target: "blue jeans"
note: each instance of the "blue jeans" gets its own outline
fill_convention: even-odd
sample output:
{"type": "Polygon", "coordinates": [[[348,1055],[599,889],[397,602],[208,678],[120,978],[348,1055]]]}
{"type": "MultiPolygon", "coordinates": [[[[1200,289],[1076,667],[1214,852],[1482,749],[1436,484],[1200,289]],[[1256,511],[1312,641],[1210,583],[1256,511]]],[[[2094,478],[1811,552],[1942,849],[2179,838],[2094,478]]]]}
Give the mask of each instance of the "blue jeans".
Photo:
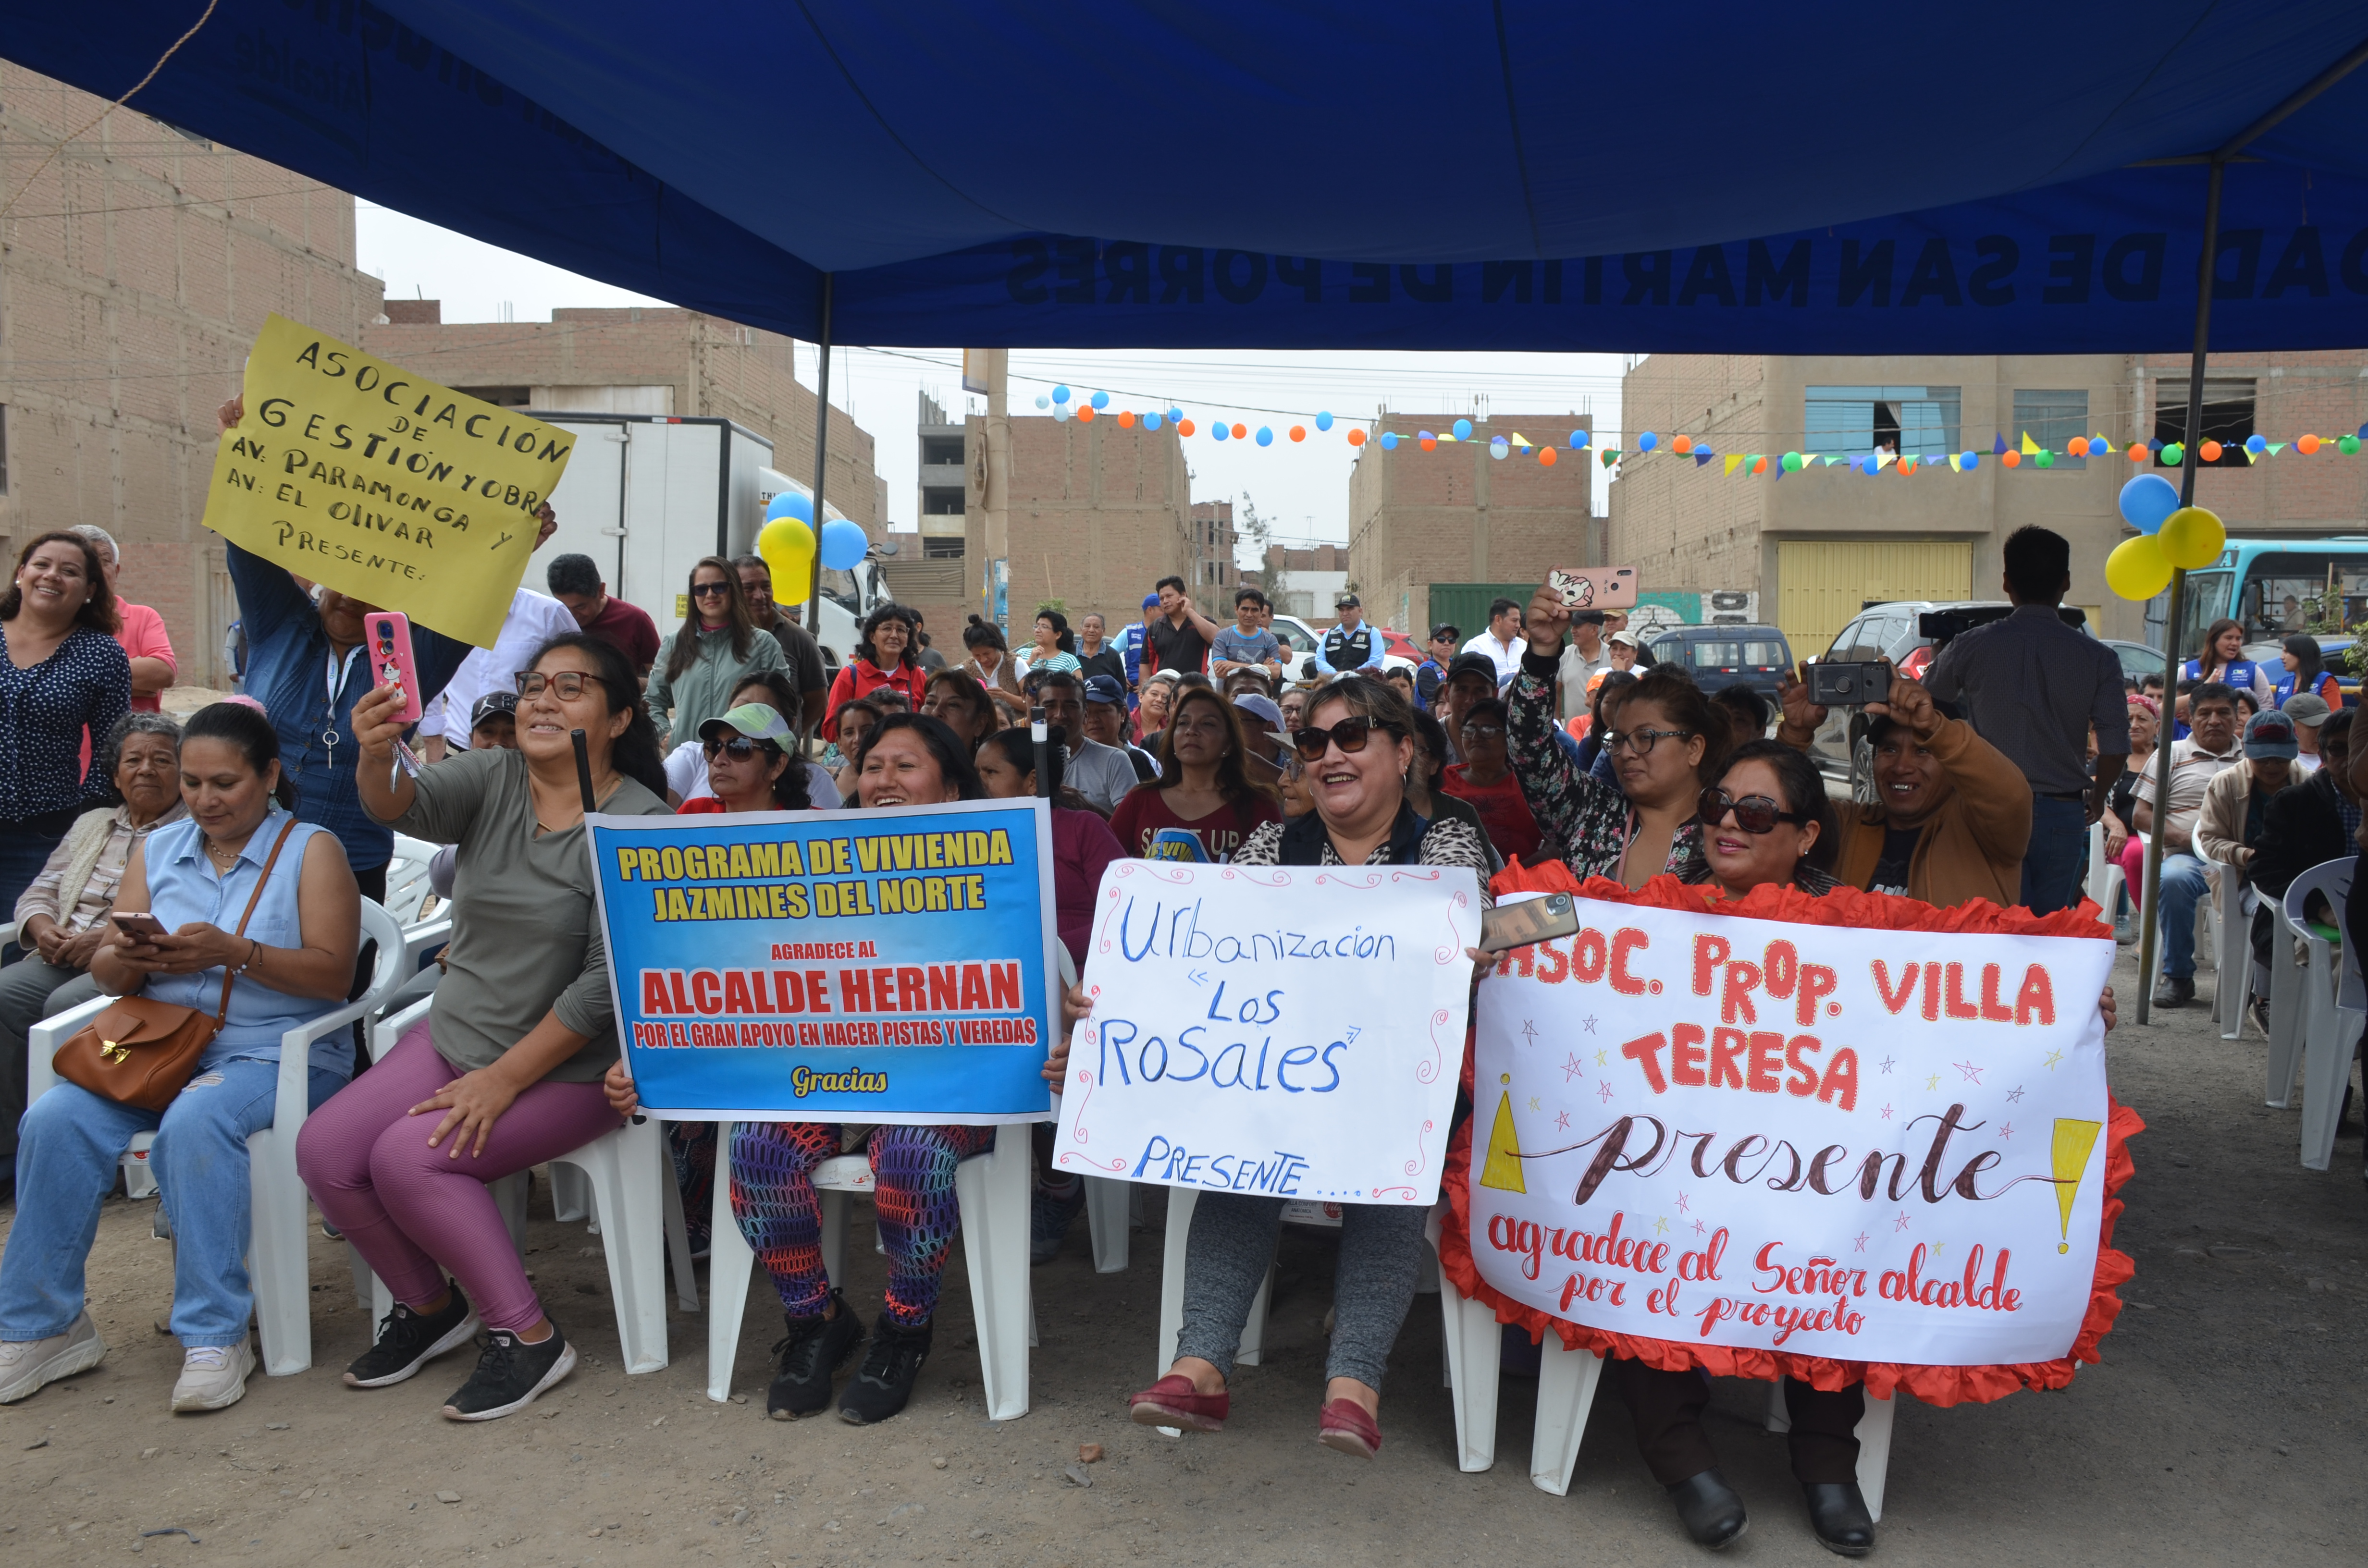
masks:
{"type": "Polygon", "coordinates": [[[2161,862],[2158,906],[2164,952],[2162,973],[2170,978],[2192,979],[2195,970],[2194,931],[2197,904],[2210,894],[2203,861],[2191,854],[2166,852],[2161,862]]]}
{"type": "MultiPolygon", "coordinates": [[[[278,1062],[234,1056],[205,1066],[162,1115],[107,1099],[63,1081],[28,1108],[18,1129],[16,1218],[0,1257],[0,1341],[30,1341],[65,1333],[85,1305],[85,1264],[120,1158],[139,1131],[158,1133],[149,1158],[176,1240],[172,1329],[187,1348],[232,1346],[245,1340],[253,1302],[245,1259],[252,1223],[247,1136],[272,1124],[279,1068],[278,1062]]],[[[310,1069],[310,1104],[316,1108],[345,1085],[342,1074],[316,1067],[310,1069]]]]}
{"type": "Polygon", "coordinates": [[[2043,915],[2075,906],[2081,895],[2081,882],[2087,861],[2089,824],[2085,801],[2033,798],[2032,829],[2023,864],[2021,894],[2022,903],[2035,914],[2043,915]]]}

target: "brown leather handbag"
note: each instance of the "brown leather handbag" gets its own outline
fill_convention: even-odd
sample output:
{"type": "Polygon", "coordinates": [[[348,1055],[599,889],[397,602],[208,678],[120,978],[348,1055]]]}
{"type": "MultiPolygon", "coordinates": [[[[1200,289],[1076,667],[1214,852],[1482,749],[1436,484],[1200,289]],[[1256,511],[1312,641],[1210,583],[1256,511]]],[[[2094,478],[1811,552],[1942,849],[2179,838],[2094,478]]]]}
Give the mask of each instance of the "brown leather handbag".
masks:
{"type": "MultiPolygon", "coordinates": [[[[57,1075],[107,1099],[161,1114],[193,1077],[204,1050],[226,1020],[234,973],[227,965],[218,1011],[211,1018],[193,1008],[134,995],[122,996],[59,1048],[52,1061],[57,1075]]],[[[290,818],[273,846],[233,936],[242,936],[296,822],[290,818]]]]}

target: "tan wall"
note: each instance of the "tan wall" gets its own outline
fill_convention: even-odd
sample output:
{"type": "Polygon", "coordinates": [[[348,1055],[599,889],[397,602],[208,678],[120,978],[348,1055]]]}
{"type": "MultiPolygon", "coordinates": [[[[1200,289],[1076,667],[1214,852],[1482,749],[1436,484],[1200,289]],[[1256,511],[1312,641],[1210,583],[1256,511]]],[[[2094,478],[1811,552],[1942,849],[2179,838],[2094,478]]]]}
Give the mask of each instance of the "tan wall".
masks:
{"type": "MultiPolygon", "coordinates": [[[[2325,449],[2307,459],[2291,450],[2244,468],[2202,467],[2197,474],[2196,502],[2219,513],[2234,535],[2289,529],[2356,531],[2368,514],[2368,453],[2347,460],[2325,449]]],[[[2368,354],[2354,352],[2252,354],[2210,358],[2206,367],[2210,379],[2251,377],[2257,383],[2257,427],[2271,441],[2289,441],[2305,432],[2330,437],[2356,432],[2368,417],[2368,354]]],[[[2180,356],[2153,356],[2143,360],[2148,381],[2147,422],[2165,405],[2183,412],[2189,391],[2187,359],[2180,356]]]]}
{"type": "MultiPolygon", "coordinates": [[[[630,307],[556,309],[551,322],[379,325],[366,332],[364,348],[449,384],[464,388],[527,386],[536,408],[575,411],[623,411],[730,418],[774,441],[773,467],[805,484],[813,482],[816,395],[793,376],[793,340],[688,310],[630,307]],[[598,395],[610,388],[645,388],[663,394],[663,406],[640,406],[640,400],[620,396],[604,401],[598,395]]],[[[882,527],[872,437],[836,406],[829,418],[830,466],[825,487],[825,502],[872,531],[882,527]]]]}
{"type": "Polygon", "coordinates": [[[1553,565],[1590,563],[1590,463],[1565,449],[1552,468],[1517,449],[1502,461],[1489,457],[1488,437],[1519,432],[1536,445],[1566,443],[1570,431],[1592,427],[1585,415],[1524,413],[1475,420],[1474,439],[1423,451],[1412,437],[1420,430],[1446,432],[1458,416],[1387,414],[1373,426],[1350,472],[1349,574],[1370,619],[1410,634],[1429,624],[1429,588],[1433,582],[1541,582],[1553,565]],[[1377,437],[1392,430],[1404,437],[1395,451],[1382,450],[1377,437]]]}
{"type": "MultiPolygon", "coordinates": [[[[26,540],[50,528],[89,523],[105,528],[124,546],[120,592],[160,611],[171,634],[184,683],[221,686],[219,645],[233,608],[217,540],[200,527],[215,444],[214,407],[237,392],[246,348],[268,312],[278,312],[352,342],[381,311],[381,282],[356,269],[353,199],[281,168],[179,133],[124,108],[68,147],[25,189],[0,230],[0,404],[6,405],[7,484],[0,499],[0,537],[11,560],[26,540]]],[[[95,117],[103,100],[0,61],[0,137],[9,193],[32,171],[42,151],[95,117]]]]}
{"type": "MultiPolygon", "coordinates": [[[[1140,599],[1163,574],[1191,578],[1195,551],[1190,526],[1190,482],[1179,439],[1171,425],[1156,433],[1099,419],[1088,424],[1042,417],[1010,418],[1009,546],[1008,608],[1022,642],[1036,606],[1049,599],[1063,600],[1073,627],[1088,609],[1100,611],[1113,633],[1140,616],[1140,599]]],[[[965,560],[973,593],[983,582],[986,561],[980,468],[970,468],[965,560]]],[[[985,420],[974,416],[969,426],[970,450],[983,450],[985,420]]],[[[1201,608],[1210,610],[1210,596],[1201,593],[1201,608]]]]}

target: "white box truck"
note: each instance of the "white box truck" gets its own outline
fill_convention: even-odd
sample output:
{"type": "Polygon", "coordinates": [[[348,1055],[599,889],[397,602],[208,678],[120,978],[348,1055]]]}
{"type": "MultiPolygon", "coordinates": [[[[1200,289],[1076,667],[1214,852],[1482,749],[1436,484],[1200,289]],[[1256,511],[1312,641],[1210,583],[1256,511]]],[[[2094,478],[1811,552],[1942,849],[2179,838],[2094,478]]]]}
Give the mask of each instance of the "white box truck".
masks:
{"type": "MultiPolygon", "coordinates": [[[[786,491],[811,495],[810,486],[772,469],[773,445],[768,438],[724,418],[535,412],[536,417],[577,433],[577,444],[551,502],[558,522],[555,536],[537,553],[538,563],[568,552],[588,554],[598,565],[609,593],[644,609],[669,638],[689,614],[687,588],[692,566],[703,555],[731,557],[751,551],[772,497],[786,491]]],[[[833,671],[853,653],[859,619],[890,597],[876,560],[868,558],[853,572],[824,572],[821,616],[804,616],[833,671]]],[[[547,592],[540,564],[529,567],[525,586],[547,592]]],[[[894,553],[894,544],[876,540],[872,555],[894,553]]],[[[825,498],[826,517],[845,516],[825,498]]]]}

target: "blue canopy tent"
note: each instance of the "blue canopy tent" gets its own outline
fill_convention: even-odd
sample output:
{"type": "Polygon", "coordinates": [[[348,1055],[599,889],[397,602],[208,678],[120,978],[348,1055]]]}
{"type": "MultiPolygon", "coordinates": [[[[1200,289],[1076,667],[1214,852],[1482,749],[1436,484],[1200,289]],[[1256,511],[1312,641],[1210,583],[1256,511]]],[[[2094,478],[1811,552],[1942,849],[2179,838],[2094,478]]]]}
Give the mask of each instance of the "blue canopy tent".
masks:
{"type": "Polygon", "coordinates": [[[886,6],[852,0],[716,0],[659,11],[618,0],[0,0],[0,55],[112,99],[172,54],[133,101],[138,109],[387,206],[620,286],[795,336],[889,345],[1490,348],[1855,354],[2193,351],[2190,437],[2199,429],[2203,349],[2348,347],[2368,342],[2367,6],[2333,0],[2165,0],[2139,10],[2087,0],[1866,13],[1726,4],[1670,7],[1131,0],[1059,8],[996,0],[886,6]]]}

